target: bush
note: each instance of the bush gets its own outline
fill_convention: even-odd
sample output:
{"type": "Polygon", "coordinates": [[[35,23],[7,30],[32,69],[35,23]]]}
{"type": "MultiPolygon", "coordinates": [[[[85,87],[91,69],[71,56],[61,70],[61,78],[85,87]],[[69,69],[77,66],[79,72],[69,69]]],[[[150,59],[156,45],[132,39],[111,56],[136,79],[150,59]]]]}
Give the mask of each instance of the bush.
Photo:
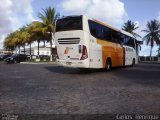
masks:
{"type": "Polygon", "coordinates": [[[37,60],[33,59],[28,59],[27,62],[35,62],[37,60]]]}

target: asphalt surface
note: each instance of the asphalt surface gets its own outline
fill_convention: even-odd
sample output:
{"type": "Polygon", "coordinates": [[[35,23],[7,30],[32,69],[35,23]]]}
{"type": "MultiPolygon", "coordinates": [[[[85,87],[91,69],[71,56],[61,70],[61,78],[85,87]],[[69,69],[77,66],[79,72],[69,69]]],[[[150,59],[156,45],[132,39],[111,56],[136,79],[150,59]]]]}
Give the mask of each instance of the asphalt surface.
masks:
{"type": "Polygon", "coordinates": [[[133,67],[117,68],[107,73],[106,73],[101,70],[94,70],[87,72],[82,72],[77,69],[66,68],[60,67],[54,64],[37,65],[19,64],[6,64],[0,61],[0,113],[17,114],[79,114],[93,114],[126,113],[160,113],[160,64],[147,64],[141,63],[133,67]]]}

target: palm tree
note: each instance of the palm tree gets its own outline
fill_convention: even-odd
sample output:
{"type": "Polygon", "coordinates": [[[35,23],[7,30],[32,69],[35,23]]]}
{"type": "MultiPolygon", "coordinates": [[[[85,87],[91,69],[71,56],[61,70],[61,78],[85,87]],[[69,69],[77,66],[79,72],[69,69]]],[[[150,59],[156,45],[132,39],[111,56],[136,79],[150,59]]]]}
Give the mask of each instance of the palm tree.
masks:
{"type": "Polygon", "coordinates": [[[19,49],[19,54],[20,52],[20,47],[22,44],[22,40],[18,38],[21,38],[19,37],[20,35],[19,31],[15,31],[7,35],[7,37],[5,39],[4,43],[4,47],[5,49],[13,51],[17,46],[19,49]]]}
{"type": "Polygon", "coordinates": [[[50,50],[51,54],[50,59],[51,62],[53,57],[52,52],[52,33],[54,36],[55,30],[55,21],[58,19],[59,15],[60,14],[57,14],[54,8],[49,7],[45,9],[41,9],[43,10],[43,13],[38,13],[38,17],[40,18],[42,22],[39,22],[42,24],[43,30],[42,29],[43,33],[48,33],[49,35],[48,40],[50,43],[50,50]]]}
{"type": "Polygon", "coordinates": [[[28,34],[25,27],[22,28],[20,28],[20,29],[13,32],[8,35],[5,39],[4,44],[4,48],[10,50],[12,50],[13,51],[17,46],[19,50],[19,55],[20,53],[20,47],[23,46],[24,48],[24,52],[25,50],[25,45],[26,43],[30,38],[29,32],[28,34]]]}
{"type": "Polygon", "coordinates": [[[13,32],[14,34],[14,40],[13,40],[16,47],[18,47],[19,51],[19,55],[20,53],[20,48],[22,45],[22,39],[20,38],[21,34],[20,31],[16,30],[18,31],[13,32]]]}
{"type": "Polygon", "coordinates": [[[5,39],[4,44],[4,48],[10,50],[10,49],[14,50],[17,46],[19,50],[19,55],[20,53],[20,47],[23,46],[24,50],[24,55],[25,53],[25,44],[29,42],[30,42],[31,36],[28,31],[26,26],[23,26],[23,27],[13,32],[8,35],[7,36],[5,39]]]}
{"type": "Polygon", "coordinates": [[[159,47],[157,51],[158,51],[158,57],[160,57],[160,44],[159,47]]]}
{"type": "Polygon", "coordinates": [[[135,31],[135,30],[139,28],[139,27],[136,26],[138,25],[130,20],[129,20],[125,23],[124,24],[122,28],[122,30],[123,30],[130,33],[135,37],[142,37],[133,31],[135,31]]]}
{"type": "Polygon", "coordinates": [[[33,30],[31,26],[30,25],[32,24],[29,24],[28,26],[27,24],[26,31],[28,33],[29,37],[29,39],[27,39],[26,43],[29,45],[30,49],[30,60],[32,58],[31,51],[31,45],[35,40],[34,39],[32,30],[33,30]]]}
{"type": "Polygon", "coordinates": [[[25,53],[25,47],[26,43],[30,42],[30,35],[28,31],[26,26],[22,26],[24,27],[20,28],[19,33],[19,39],[21,39],[21,44],[23,45],[24,51],[24,55],[25,53]]]}
{"type": "Polygon", "coordinates": [[[31,38],[37,41],[38,45],[38,57],[39,55],[39,46],[40,42],[44,40],[45,39],[44,36],[43,30],[42,23],[39,22],[39,21],[36,21],[32,22],[29,26],[29,30],[31,33],[31,38]]]}
{"type": "Polygon", "coordinates": [[[16,46],[13,40],[14,38],[14,33],[9,33],[11,34],[8,34],[4,41],[3,45],[4,49],[11,51],[12,51],[13,54],[13,50],[14,50],[16,46]]]}
{"type": "Polygon", "coordinates": [[[146,26],[146,30],[141,30],[146,33],[146,34],[143,39],[144,40],[146,41],[147,45],[150,45],[151,47],[150,54],[150,58],[151,60],[152,50],[156,42],[157,45],[160,45],[160,23],[156,20],[152,20],[148,22],[146,26]]]}

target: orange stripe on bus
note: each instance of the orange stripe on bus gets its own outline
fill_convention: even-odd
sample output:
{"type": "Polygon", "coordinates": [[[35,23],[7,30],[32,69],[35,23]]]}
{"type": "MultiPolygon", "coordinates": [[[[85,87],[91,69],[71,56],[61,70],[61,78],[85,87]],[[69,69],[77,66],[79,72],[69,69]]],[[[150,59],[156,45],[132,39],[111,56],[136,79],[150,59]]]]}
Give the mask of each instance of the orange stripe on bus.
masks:
{"type": "Polygon", "coordinates": [[[102,56],[103,64],[103,68],[105,68],[106,63],[106,59],[109,58],[111,58],[112,63],[112,67],[121,66],[123,66],[123,61],[124,63],[123,59],[124,59],[123,47],[122,47],[118,44],[112,42],[100,40],[101,39],[97,39],[97,44],[100,44],[102,48],[102,56]]]}

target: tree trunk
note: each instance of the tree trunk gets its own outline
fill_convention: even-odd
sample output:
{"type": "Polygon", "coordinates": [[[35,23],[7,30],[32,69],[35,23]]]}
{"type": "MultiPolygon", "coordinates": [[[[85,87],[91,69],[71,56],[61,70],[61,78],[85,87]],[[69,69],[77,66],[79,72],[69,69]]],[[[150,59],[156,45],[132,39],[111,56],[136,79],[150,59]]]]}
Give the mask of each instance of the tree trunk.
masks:
{"type": "Polygon", "coordinates": [[[31,42],[30,45],[30,59],[32,59],[31,50],[31,42]]]}
{"type": "Polygon", "coordinates": [[[20,46],[18,46],[19,50],[19,55],[20,53],[20,46]]]}
{"type": "Polygon", "coordinates": [[[50,32],[51,37],[50,42],[50,55],[51,53],[50,57],[50,61],[54,60],[53,59],[53,55],[52,48],[52,33],[50,32]]]}
{"type": "Polygon", "coordinates": [[[25,53],[25,44],[24,46],[24,55],[25,53]]]}
{"type": "Polygon", "coordinates": [[[160,45],[159,43],[158,53],[158,57],[160,57],[160,45]]]}
{"type": "Polygon", "coordinates": [[[44,42],[44,48],[45,46],[45,40],[44,42]]]}
{"type": "Polygon", "coordinates": [[[152,52],[153,47],[151,45],[150,56],[150,60],[151,62],[152,52]]]}
{"type": "Polygon", "coordinates": [[[37,52],[38,55],[38,59],[39,57],[39,40],[37,41],[38,43],[38,54],[37,52]]]}

